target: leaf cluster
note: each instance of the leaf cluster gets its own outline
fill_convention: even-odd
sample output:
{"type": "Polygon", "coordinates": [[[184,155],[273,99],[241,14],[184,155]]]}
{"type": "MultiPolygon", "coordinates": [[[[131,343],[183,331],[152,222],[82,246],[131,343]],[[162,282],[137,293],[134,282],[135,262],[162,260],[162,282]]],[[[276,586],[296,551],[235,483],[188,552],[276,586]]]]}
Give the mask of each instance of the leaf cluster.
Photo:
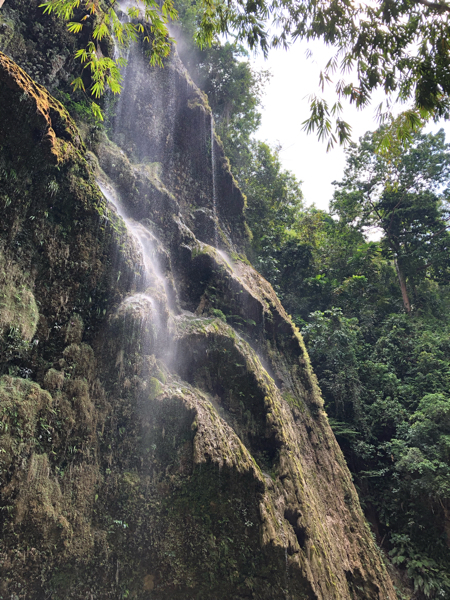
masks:
{"type": "Polygon", "coordinates": [[[119,48],[135,40],[141,35],[149,46],[150,64],[162,66],[164,58],[169,55],[173,41],[169,34],[167,26],[169,21],[178,17],[172,0],[164,0],[161,4],[155,0],[144,0],[139,4],[126,8],[126,15],[121,14],[117,0],[110,0],[106,5],[98,0],[45,0],[41,5],[45,13],[53,14],[66,21],[68,30],[73,34],[82,35],[86,32],[88,42],[75,53],[75,57],[82,65],[83,73],[72,81],[74,91],[79,90],[86,91],[84,71],[88,71],[89,89],[88,89],[92,112],[98,120],[104,120],[101,109],[97,102],[109,89],[113,94],[121,93],[121,68],[125,66],[126,60],[119,55],[113,58],[103,55],[101,43],[104,39],[112,37],[119,48]]]}
{"type": "Polygon", "coordinates": [[[309,40],[322,40],[333,49],[333,55],[321,72],[320,81],[322,88],[330,84],[334,85],[337,100],[330,105],[324,98],[313,95],[311,99],[311,113],[304,126],[309,131],[317,130],[320,137],[326,138],[331,146],[337,141],[349,141],[349,125],[342,121],[342,100],[347,100],[358,108],[368,107],[373,93],[377,88],[383,90],[387,97],[385,104],[378,107],[377,112],[381,120],[388,116],[393,102],[410,103],[410,108],[406,111],[404,125],[415,126],[424,118],[448,118],[450,82],[448,37],[450,6],[446,1],[432,2],[425,0],[414,0],[363,2],[311,0],[303,2],[289,0],[283,4],[284,11],[279,20],[284,36],[309,40]]]}

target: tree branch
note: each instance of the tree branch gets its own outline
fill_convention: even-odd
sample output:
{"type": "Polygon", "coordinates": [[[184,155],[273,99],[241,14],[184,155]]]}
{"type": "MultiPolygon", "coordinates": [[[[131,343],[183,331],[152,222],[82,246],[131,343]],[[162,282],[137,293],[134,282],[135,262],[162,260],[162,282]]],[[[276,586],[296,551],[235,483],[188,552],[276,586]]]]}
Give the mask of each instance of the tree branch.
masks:
{"type": "Polygon", "coordinates": [[[416,2],[425,6],[432,9],[442,13],[445,12],[449,12],[450,14],[450,6],[444,3],[438,2],[431,2],[427,0],[416,0],[416,2]]]}

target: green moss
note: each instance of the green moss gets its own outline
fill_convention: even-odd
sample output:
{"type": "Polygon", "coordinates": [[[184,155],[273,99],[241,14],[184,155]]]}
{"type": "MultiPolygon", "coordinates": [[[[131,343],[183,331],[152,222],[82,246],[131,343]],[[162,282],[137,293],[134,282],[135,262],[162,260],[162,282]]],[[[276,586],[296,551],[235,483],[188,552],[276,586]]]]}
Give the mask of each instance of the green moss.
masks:
{"type": "Polygon", "coordinates": [[[80,315],[75,313],[71,318],[67,324],[66,331],[65,342],[70,344],[71,343],[79,344],[82,340],[84,329],[84,325],[83,320],[80,315]]]}
{"type": "Polygon", "coordinates": [[[282,392],[282,395],[284,399],[290,406],[294,406],[298,408],[303,412],[305,411],[305,406],[303,402],[288,391],[286,390],[282,392]]]}
{"type": "Polygon", "coordinates": [[[35,333],[39,317],[39,313],[33,293],[24,281],[24,274],[17,264],[12,261],[5,258],[4,254],[0,251],[0,335],[6,333],[11,330],[16,330],[21,337],[27,341],[31,340],[35,333]]]}
{"type": "Polygon", "coordinates": [[[194,259],[200,256],[208,256],[212,257],[214,253],[210,247],[206,245],[199,245],[199,244],[193,246],[191,255],[192,259],[194,259]]]}
{"type": "Polygon", "coordinates": [[[59,371],[51,367],[47,372],[44,378],[44,385],[47,390],[52,391],[60,390],[63,386],[65,377],[64,376],[64,372],[59,371]]]}
{"type": "Polygon", "coordinates": [[[162,392],[163,388],[159,380],[154,377],[151,377],[149,381],[148,390],[148,397],[150,401],[151,401],[155,400],[158,395],[162,392]]]}
{"type": "Polygon", "coordinates": [[[29,453],[41,448],[41,442],[39,438],[38,427],[40,418],[45,419],[44,415],[52,407],[52,398],[49,393],[43,390],[35,383],[19,378],[5,376],[0,379],[0,482],[6,483],[5,477],[11,467],[21,456],[26,460],[29,453]]]}
{"type": "Polygon", "coordinates": [[[158,379],[162,384],[166,384],[167,380],[167,378],[165,374],[161,369],[157,368],[154,375],[156,379],[158,379]]]}
{"type": "Polygon", "coordinates": [[[234,261],[239,261],[251,267],[252,266],[250,262],[247,258],[243,253],[239,253],[233,252],[232,251],[231,256],[234,261]]]}
{"type": "Polygon", "coordinates": [[[218,309],[210,308],[210,310],[209,312],[215,317],[220,319],[224,322],[226,322],[227,319],[225,315],[222,311],[218,309]]]}
{"type": "Polygon", "coordinates": [[[207,97],[204,93],[200,92],[198,95],[191,100],[188,101],[188,105],[189,109],[194,110],[200,109],[206,114],[210,114],[210,109],[207,97]]]}

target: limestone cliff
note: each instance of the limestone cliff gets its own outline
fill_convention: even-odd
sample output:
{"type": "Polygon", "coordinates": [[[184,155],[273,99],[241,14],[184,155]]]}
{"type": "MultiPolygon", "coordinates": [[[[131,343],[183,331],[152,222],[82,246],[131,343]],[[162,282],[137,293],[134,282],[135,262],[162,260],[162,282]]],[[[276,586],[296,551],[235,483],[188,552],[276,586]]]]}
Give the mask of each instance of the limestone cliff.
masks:
{"type": "Polygon", "coordinates": [[[87,152],[71,119],[61,105],[4,54],[0,54],[0,271],[2,298],[0,313],[2,376],[0,380],[0,598],[130,598],[163,600],[394,599],[396,594],[364,518],[347,468],[328,423],[303,341],[268,284],[248,263],[242,253],[246,239],[243,199],[212,128],[208,104],[189,79],[174,53],[163,70],[149,68],[139,44],[131,49],[123,94],[115,110],[115,123],[87,152]]]}

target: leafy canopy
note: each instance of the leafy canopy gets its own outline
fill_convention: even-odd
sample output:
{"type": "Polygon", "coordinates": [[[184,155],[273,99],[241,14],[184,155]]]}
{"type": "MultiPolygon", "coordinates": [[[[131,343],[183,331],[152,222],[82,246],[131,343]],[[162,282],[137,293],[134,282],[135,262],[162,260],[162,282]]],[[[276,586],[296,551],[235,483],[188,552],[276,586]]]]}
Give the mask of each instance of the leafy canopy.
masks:
{"type": "MultiPolygon", "coordinates": [[[[424,119],[449,117],[450,67],[449,23],[450,4],[443,0],[373,0],[369,2],[349,0],[258,0],[251,2],[240,0],[197,0],[192,31],[200,48],[211,45],[217,34],[230,34],[253,49],[259,47],[266,54],[271,47],[287,46],[295,39],[322,40],[333,49],[333,55],[320,74],[321,89],[334,82],[337,100],[330,104],[325,98],[313,95],[310,100],[310,115],[304,125],[307,131],[317,131],[319,137],[328,140],[328,146],[349,141],[351,128],[342,118],[344,98],[359,108],[369,105],[374,90],[381,89],[387,94],[387,103],[378,107],[379,118],[386,118],[394,101],[410,104],[404,118],[408,127],[417,127],[424,119]]],[[[42,5],[47,12],[54,12],[67,22],[69,30],[80,36],[89,22],[92,26],[88,44],[77,54],[84,67],[90,70],[92,79],[91,92],[98,99],[108,86],[115,93],[120,92],[120,61],[101,56],[98,44],[111,29],[120,44],[143,32],[149,45],[152,64],[160,64],[170,50],[171,40],[166,25],[178,17],[172,0],[142,0],[126,10],[131,19],[144,18],[138,23],[122,23],[117,13],[118,1],[112,0],[107,4],[97,0],[45,0],[42,5]]],[[[83,88],[83,78],[77,78],[75,87],[83,88]]]]}
{"type": "Polygon", "coordinates": [[[331,105],[323,98],[315,96],[311,97],[311,114],[305,125],[307,131],[317,130],[320,137],[328,139],[329,145],[347,140],[349,135],[349,126],[341,119],[342,100],[347,99],[359,109],[369,105],[373,91],[380,88],[387,96],[386,104],[378,106],[379,117],[385,116],[393,102],[410,103],[406,115],[410,125],[417,126],[422,118],[449,118],[450,64],[449,30],[450,4],[443,0],[435,2],[426,0],[375,0],[368,2],[347,0],[286,0],[283,4],[283,10],[278,20],[282,32],[280,37],[282,41],[290,39],[322,40],[335,50],[333,56],[325,66],[320,76],[322,88],[333,82],[338,100],[331,105]]]}

